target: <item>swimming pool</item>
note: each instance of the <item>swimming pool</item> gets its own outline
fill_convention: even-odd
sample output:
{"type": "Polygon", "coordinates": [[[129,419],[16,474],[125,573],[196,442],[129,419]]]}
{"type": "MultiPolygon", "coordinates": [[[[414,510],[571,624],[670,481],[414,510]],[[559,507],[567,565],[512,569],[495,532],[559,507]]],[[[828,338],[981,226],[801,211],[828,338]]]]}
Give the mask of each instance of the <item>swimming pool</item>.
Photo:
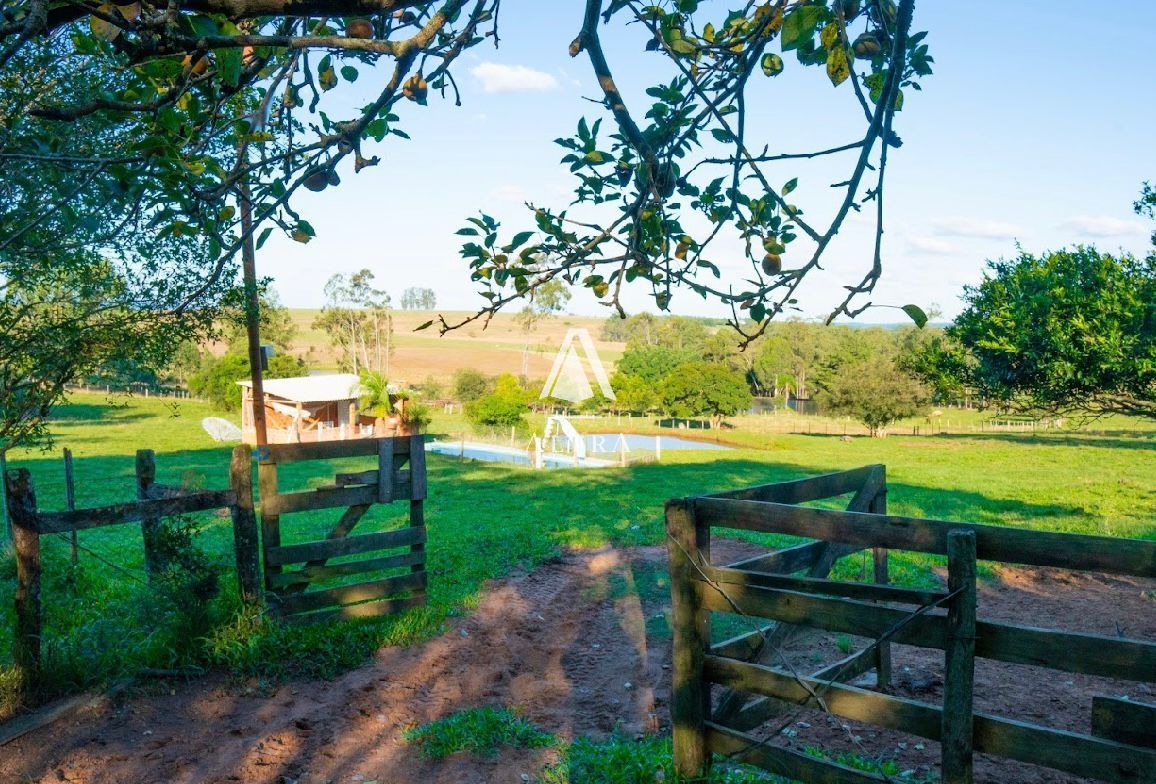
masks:
{"type": "MultiPolygon", "coordinates": [[[[671,436],[653,436],[633,434],[608,434],[588,434],[584,436],[588,456],[580,461],[572,457],[570,440],[564,437],[556,438],[553,451],[549,442],[544,443],[545,450],[543,457],[546,468],[594,468],[618,465],[621,452],[624,443],[628,457],[635,453],[646,455],[656,452],[656,439],[658,439],[662,450],[727,450],[731,448],[722,445],[671,436]]],[[[482,461],[530,465],[530,459],[526,449],[477,442],[435,441],[426,443],[426,451],[451,456],[458,456],[482,461]]]]}
{"type": "MultiPolygon", "coordinates": [[[[627,452],[635,451],[646,452],[656,451],[656,438],[660,443],[662,450],[728,450],[732,448],[720,444],[665,435],[654,436],[650,435],[610,433],[585,434],[584,437],[588,453],[619,453],[624,441],[627,452]]],[[[569,440],[564,438],[559,439],[569,447],[569,440]]]]}
{"type": "MultiPolygon", "coordinates": [[[[451,456],[455,456],[484,461],[509,463],[530,466],[530,460],[527,450],[475,442],[442,441],[426,443],[426,451],[451,456]]],[[[543,456],[545,468],[594,468],[615,465],[612,461],[589,457],[581,461],[577,461],[569,454],[547,452],[543,456]]]]}

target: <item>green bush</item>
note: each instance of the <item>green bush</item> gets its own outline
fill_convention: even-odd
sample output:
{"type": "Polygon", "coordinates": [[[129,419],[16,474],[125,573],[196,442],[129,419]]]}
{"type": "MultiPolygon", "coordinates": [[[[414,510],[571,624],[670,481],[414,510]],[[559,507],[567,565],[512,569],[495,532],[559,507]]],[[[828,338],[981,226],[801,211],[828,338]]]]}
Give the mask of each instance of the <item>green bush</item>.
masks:
{"type": "Polygon", "coordinates": [[[465,412],[470,421],[477,425],[492,427],[508,427],[520,424],[528,409],[528,404],[533,395],[519,384],[516,378],[509,373],[498,378],[493,392],[478,399],[466,406],[465,412]]]}

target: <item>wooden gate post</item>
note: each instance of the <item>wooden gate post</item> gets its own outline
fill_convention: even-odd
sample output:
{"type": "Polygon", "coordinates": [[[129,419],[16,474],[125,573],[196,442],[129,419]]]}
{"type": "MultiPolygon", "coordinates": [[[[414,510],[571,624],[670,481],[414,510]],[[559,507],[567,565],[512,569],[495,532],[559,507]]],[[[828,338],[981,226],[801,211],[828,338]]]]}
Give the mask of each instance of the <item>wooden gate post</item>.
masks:
{"type": "MultiPolygon", "coordinates": [[[[146,572],[150,581],[163,567],[163,557],[157,550],[157,536],[161,523],[160,516],[151,515],[142,519],[141,526],[144,548],[144,560],[146,572]]],[[[137,495],[140,500],[149,500],[150,490],[155,481],[156,471],[154,450],[143,449],[136,452],[137,495]]]]}
{"type": "Polygon", "coordinates": [[[254,508],[252,481],[251,450],[245,444],[234,447],[230,464],[230,485],[235,497],[231,510],[233,526],[236,566],[239,591],[242,602],[248,605],[260,604],[261,598],[261,583],[259,549],[259,538],[254,508]]]}
{"type": "MultiPolygon", "coordinates": [[[[875,655],[875,664],[878,690],[884,691],[889,688],[891,677],[891,644],[885,641],[877,644],[875,655]]],[[[889,584],[889,551],[884,548],[873,548],[874,582],[878,584],[889,584]]],[[[867,511],[873,514],[887,515],[887,492],[885,466],[881,465],[877,468],[882,473],[881,487],[872,500],[867,511]]]]}
{"type": "Polygon", "coordinates": [[[710,712],[710,692],[704,680],[704,661],[710,638],[709,613],[702,609],[696,578],[695,563],[703,537],[699,535],[691,501],[684,499],[667,501],[665,509],[672,597],[672,625],[673,637],[671,710],[672,714],[674,761],[677,774],[689,779],[704,777],[709,772],[710,756],[707,750],[705,724],[710,712]]]}
{"type": "Polygon", "coordinates": [[[7,509],[13,532],[13,544],[16,556],[17,580],[15,599],[16,626],[13,641],[13,660],[18,674],[21,692],[27,701],[38,690],[39,680],[42,625],[41,604],[41,571],[39,534],[34,487],[28,469],[21,468],[4,474],[7,509]]]}
{"type": "Polygon", "coordinates": [[[947,532],[948,594],[956,594],[948,606],[944,698],[942,716],[942,784],[973,784],[973,698],[976,621],[976,538],[973,530],[958,529],[947,532]]]}

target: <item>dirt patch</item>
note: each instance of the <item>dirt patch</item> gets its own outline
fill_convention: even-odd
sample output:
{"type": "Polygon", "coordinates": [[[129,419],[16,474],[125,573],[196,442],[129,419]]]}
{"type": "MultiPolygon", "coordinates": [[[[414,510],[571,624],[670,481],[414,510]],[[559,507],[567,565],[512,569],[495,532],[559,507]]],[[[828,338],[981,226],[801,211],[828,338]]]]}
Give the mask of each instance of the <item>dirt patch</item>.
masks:
{"type": "MultiPolygon", "coordinates": [[[[515,707],[538,726],[564,737],[667,731],[670,645],[665,553],[661,548],[576,553],[489,586],[477,610],[425,645],[380,651],[371,662],[332,681],[293,681],[261,694],[216,677],[128,694],[116,703],[37,731],[7,745],[0,756],[0,781],[81,782],[88,784],[243,782],[250,784],[345,782],[518,782],[556,759],[556,750],[504,750],[492,760],[462,753],[441,761],[426,760],[402,738],[406,729],[467,708],[487,705],[515,707]]],[[[1004,571],[980,589],[981,611],[987,618],[1101,633],[1156,639],[1156,603],[1143,594],[1156,588],[1151,581],[1029,569],[1004,571]]],[[[1130,694],[1153,699],[1152,688],[984,662],[977,667],[978,709],[1062,728],[1087,731],[1092,693],[1130,694]]],[[[933,774],[939,748],[933,743],[857,725],[831,726],[823,716],[802,712],[793,718],[790,743],[895,758],[901,769],[933,774]]],[[[941,696],[942,654],[903,647],[895,651],[896,693],[935,702],[941,696]]],[[[1023,765],[980,759],[979,782],[1071,782],[1077,779],[1023,765]]],[[[788,655],[802,667],[842,656],[847,638],[813,635],[793,642],[788,655]]],[[[714,548],[717,559],[748,554],[747,544],[720,542],[714,548]]]]}

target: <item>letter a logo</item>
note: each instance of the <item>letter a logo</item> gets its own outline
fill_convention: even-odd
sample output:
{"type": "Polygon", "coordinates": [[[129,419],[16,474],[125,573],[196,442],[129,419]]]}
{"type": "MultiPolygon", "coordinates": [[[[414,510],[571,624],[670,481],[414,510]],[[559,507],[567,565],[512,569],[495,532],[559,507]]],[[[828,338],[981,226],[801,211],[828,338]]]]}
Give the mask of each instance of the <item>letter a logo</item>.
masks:
{"type": "Polygon", "coordinates": [[[567,331],[539,398],[555,398],[577,403],[593,397],[595,393],[587,372],[588,365],[603,396],[611,400],[615,399],[604,368],[588,331],[583,328],[572,328],[567,331]],[[587,364],[581,360],[583,355],[587,364]]]}

